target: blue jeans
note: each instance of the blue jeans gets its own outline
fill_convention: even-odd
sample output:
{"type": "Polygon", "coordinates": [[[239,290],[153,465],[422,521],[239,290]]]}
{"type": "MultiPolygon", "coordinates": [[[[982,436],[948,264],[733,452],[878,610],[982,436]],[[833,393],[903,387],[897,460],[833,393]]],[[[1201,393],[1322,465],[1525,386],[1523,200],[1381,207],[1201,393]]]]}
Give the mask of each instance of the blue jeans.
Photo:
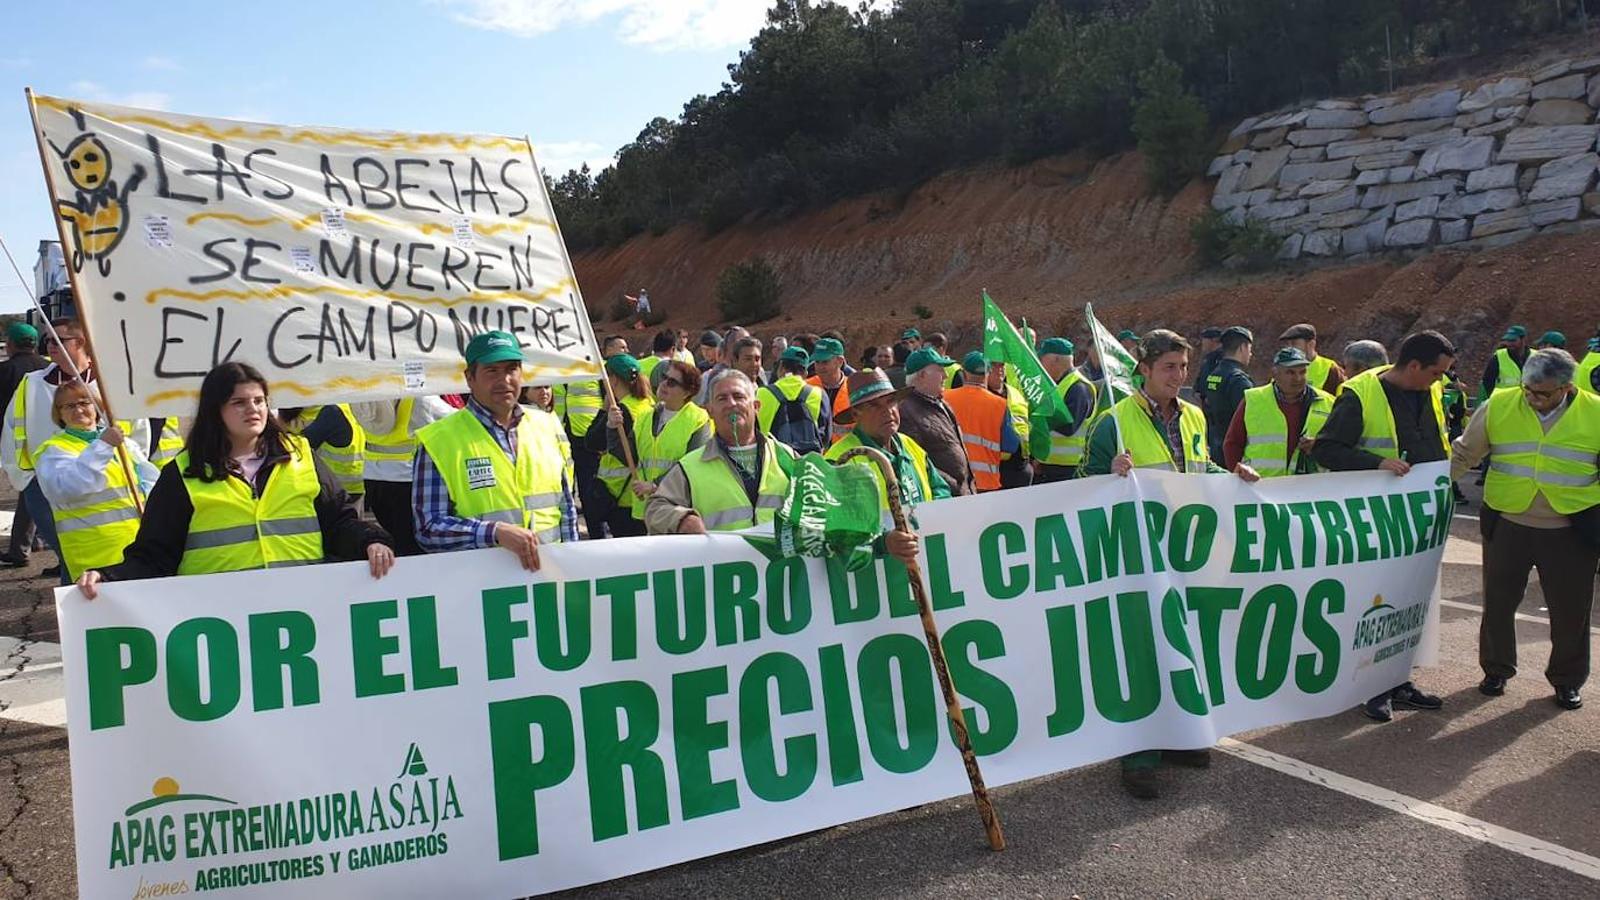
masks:
{"type": "MultiPolygon", "coordinates": [[[[61,560],[61,553],[52,510],[48,501],[44,496],[36,478],[21,492],[21,497],[32,517],[37,536],[43,539],[61,560]]],[[[60,568],[60,584],[65,585],[70,583],[67,570],[63,562],[60,568]]]]}

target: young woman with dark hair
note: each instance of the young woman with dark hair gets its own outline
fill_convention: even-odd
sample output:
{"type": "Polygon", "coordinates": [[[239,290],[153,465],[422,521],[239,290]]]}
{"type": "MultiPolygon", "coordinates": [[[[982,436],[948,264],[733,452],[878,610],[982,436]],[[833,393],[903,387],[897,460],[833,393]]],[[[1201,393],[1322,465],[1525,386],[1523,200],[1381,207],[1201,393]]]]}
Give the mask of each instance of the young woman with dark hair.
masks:
{"type": "Polygon", "coordinates": [[[265,377],[246,363],[229,362],[212,369],[202,382],[198,408],[182,454],[164,467],[150,495],[137,537],[125,550],[122,563],[81,573],[77,583],[87,597],[94,600],[99,582],[316,564],[327,559],[367,559],[375,579],[387,573],[395,560],[390,536],[380,528],[361,521],[348,494],[302,438],[287,432],[270,412],[265,377]]]}

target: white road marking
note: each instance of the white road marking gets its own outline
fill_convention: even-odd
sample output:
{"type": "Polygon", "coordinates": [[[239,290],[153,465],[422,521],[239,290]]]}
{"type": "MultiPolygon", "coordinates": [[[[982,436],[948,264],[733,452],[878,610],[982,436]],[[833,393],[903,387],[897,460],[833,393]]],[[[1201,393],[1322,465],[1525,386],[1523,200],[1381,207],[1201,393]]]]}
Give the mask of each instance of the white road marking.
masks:
{"type": "Polygon", "coordinates": [[[1455,513],[1453,517],[1473,521],[1479,521],[1479,517],[1474,515],[1462,513],[1455,513]]]}
{"type": "Polygon", "coordinates": [[[0,712],[0,718],[52,727],[65,727],[67,723],[66,701],[62,698],[20,706],[9,707],[0,712]]]}
{"type": "Polygon", "coordinates": [[[1219,750],[1250,762],[1373,804],[1388,810],[1574,873],[1600,882],[1600,859],[1415,798],[1408,796],[1230,738],[1223,738],[1218,745],[1219,750]]]}

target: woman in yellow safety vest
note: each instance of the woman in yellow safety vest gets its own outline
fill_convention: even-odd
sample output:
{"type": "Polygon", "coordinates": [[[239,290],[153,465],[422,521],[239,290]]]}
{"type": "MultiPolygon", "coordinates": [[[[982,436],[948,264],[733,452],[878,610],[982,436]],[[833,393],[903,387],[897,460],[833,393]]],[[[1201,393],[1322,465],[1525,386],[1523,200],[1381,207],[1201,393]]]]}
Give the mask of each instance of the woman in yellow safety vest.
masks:
{"type": "Polygon", "coordinates": [[[306,439],[315,454],[335,476],[347,492],[356,498],[364,493],[365,432],[356,421],[347,403],[323,406],[289,407],[279,409],[279,419],[289,432],[306,439]]]}
{"type": "MultiPolygon", "coordinates": [[[[605,513],[605,524],[611,537],[639,536],[646,533],[641,517],[634,516],[635,495],[628,487],[633,477],[623,454],[621,435],[629,438],[628,448],[636,464],[639,458],[631,440],[634,421],[651,419],[655,406],[648,380],[644,377],[638,360],[630,354],[623,353],[607,358],[605,367],[612,392],[619,404],[607,413],[607,428],[589,430],[583,439],[591,451],[601,453],[597,478],[592,497],[583,497],[585,504],[594,503],[605,513]]],[[[601,536],[590,534],[591,539],[601,536]]]]}
{"type": "MultiPolygon", "coordinates": [[[[637,476],[630,485],[633,516],[642,526],[646,504],[660,481],[677,462],[689,453],[704,446],[712,432],[709,414],[692,400],[700,390],[701,377],[696,367],[674,360],[664,362],[659,391],[659,402],[651,414],[632,421],[631,428],[637,463],[637,476]]],[[[627,431],[630,415],[618,411],[627,431]]]]}
{"type": "Polygon", "coordinates": [[[41,444],[34,457],[36,477],[54,512],[63,564],[70,579],[89,569],[121,563],[124,549],[133,541],[139,529],[139,510],[133,495],[137,489],[141,501],[158,477],[158,469],[146,459],[137,442],[124,440],[127,428],[116,424],[101,426],[97,407],[88,389],[79,381],[62,383],[53,399],[52,419],[62,430],[41,444]],[[126,449],[128,469],[119,458],[118,447],[126,449]],[[136,480],[130,489],[129,472],[136,480]]]}
{"type": "Polygon", "coordinates": [[[374,578],[385,576],[395,561],[391,537],[379,527],[361,521],[349,495],[301,437],[288,433],[270,412],[265,377],[249,364],[229,362],[214,368],[202,382],[197,412],[182,453],[162,471],[150,495],[137,537],[125,550],[121,564],[86,570],[76,580],[86,597],[94,600],[99,582],[306,565],[335,559],[367,559],[374,578]]]}

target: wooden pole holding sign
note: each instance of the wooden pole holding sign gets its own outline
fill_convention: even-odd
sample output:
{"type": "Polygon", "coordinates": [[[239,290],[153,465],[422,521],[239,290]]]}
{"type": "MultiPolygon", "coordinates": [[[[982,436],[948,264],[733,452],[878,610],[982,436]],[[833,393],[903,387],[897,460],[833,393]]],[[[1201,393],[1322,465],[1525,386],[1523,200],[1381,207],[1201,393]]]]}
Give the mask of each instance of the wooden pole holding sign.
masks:
{"type": "MultiPolygon", "coordinates": [[[[52,218],[55,222],[66,265],[68,280],[78,317],[84,324],[81,330],[93,373],[101,372],[89,335],[88,312],[78,284],[76,271],[68,254],[69,244],[64,222],[58,210],[52,207],[52,218]]],[[[25,88],[25,95],[48,194],[52,195],[48,155],[31,88],[25,88]]],[[[119,445],[116,453],[137,511],[143,516],[144,506],[136,475],[125,446],[119,445]]],[[[89,392],[110,427],[118,420],[108,401],[97,388],[89,392]]],[[[59,337],[41,307],[41,317],[53,340],[59,343],[59,337]]],[[[68,364],[75,379],[83,381],[82,375],[68,359],[68,364]]],[[[122,227],[129,227],[129,223],[124,222],[122,227]]],[[[125,439],[131,439],[131,434],[126,434],[125,439]]],[[[13,258],[12,267],[17,268],[13,258]]],[[[10,258],[8,248],[5,253],[10,258]]]]}
{"type": "MultiPolygon", "coordinates": [[[[914,561],[905,564],[935,673],[941,689],[951,727],[963,760],[975,802],[992,851],[1005,850],[1005,838],[988,793],[970,737],[960,700],[957,695],[948,668],[939,633],[923,582],[923,576],[918,564],[914,561]]],[[[881,451],[868,447],[859,447],[843,453],[838,462],[842,465],[857,456],[865,456],[879,467],[883,479],[889,508],[897,532],[913,533],[903,509],[898,477],[888,457],[881,451]]]]}

